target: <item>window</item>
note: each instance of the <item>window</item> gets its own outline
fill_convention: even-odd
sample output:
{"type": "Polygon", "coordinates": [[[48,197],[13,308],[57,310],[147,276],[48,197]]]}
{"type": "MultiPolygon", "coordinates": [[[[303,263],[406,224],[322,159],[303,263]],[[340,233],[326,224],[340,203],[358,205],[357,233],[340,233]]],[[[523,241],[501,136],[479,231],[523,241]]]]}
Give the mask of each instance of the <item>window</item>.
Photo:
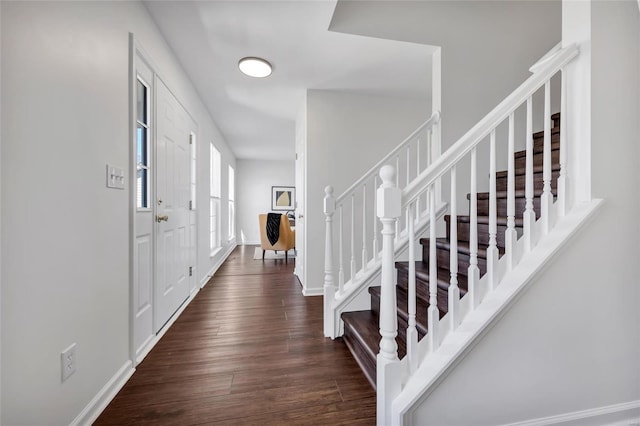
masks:
{"type": "Polygon", "coordinates": [[[149,203],[150,193],[150,163],[149,142],[150,138],[149,111],[149,100],[150,92],[149,87],[138,75],[136,85],[136,146],[137,158],[136,162],[137,166],[137,208],[141,209],[150,207],[149,203]]]}
{"type": "Polygon", "coordinates": [[[210,146],[210,248],[212,255],[220,246],[219,225],[220,221],[219,212],[220,212],[221,170],[220,153],[211,141],[210,146]]]}
{"type": "Polygon", "coordinates": [[[235,173],[233,167],[229,165],[228,169],[229,191],[229,203],[228,207],[229,227],[228,232],[229,240],[235,239],[235,208],[234,204],[235,196],[235,173]]]}
{"type": "Polygon", "coordinates": [[[191,210],[196,210],[196,136],[193,132],[190,135],[190,159],[191,157],[190,166],[190,202],[189,206],[191,210]]]}

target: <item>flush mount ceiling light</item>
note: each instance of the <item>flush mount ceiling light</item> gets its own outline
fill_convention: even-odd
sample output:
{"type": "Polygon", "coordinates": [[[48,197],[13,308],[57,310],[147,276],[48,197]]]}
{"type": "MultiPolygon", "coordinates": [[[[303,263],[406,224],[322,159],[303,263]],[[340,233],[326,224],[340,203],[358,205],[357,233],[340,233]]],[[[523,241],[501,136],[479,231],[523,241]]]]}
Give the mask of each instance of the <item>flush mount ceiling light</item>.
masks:
{"type": "Polygon", "coordinates": [[[240,60],[238,64],[239,69],[246,75],[251,77],[262,78],[266,77],[270,75],[272,71],[272,67],[270,63],[263,59],[255,57],[245,57],[240,60]]]}

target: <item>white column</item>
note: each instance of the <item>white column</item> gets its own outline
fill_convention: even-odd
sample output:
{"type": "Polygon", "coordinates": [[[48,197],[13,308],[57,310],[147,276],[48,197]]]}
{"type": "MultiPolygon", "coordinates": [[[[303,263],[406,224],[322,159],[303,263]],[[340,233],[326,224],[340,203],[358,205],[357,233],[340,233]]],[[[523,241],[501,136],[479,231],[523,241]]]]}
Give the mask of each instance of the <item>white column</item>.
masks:
{"type": "Polygon", "coordinates": [[[574,60],[565,67],[567,82],[566,100],[567,108],[562,110],[562,125],[561,132],[566,134],[565,145],[567,149],[567,161],[568,167],[566,175],[569,183],[566,194],[566,207],[570,210],[572,206],[578,203],[591,200],[591,191],[592,101],[591,67],[592,57],[591,51],[592,39],[592,1],[562,1],[562,43],[564,48],[576,43],[580,53],[574,60]]]}
{"type": "Polygon", "coordinates": [[[379,173],[383,183],[378,190],[378,201],[377,208],[378,216],[383,225],[382,234],[382,255],[381,278],[380,323],[380,333],[382,337],[380,344],[380,356],[388,360],[397,360],[397,345],[395,339],[397,332],[397,321],[396,304],[394,252],[395,224],[401,213],[401,192],[394,183],[395,171],[392,166],[384,166],[379,173]]]}
{"type": "Polygon", "coordinates": [[[382,224],[382,257],[381,280],[380,321],[380,350],[377,356],[377,425],[386,425],[390,424],[391,402],[400,391],[400,371],[395,338],[397,334],[397,323],[394,256],[394,241],[397,219],[401,213],[401,192],[395,183],[396,172],[393,166],[383,166],[380,172],[382,184],[377,191],[377,212],[382,224]]]}
{"type": "Polygon", "coordinates": [[[333,195],[334,190],[332,186],[325,187],[324,207],[325,221],[326,225],[325,242],[325,255],[324,278],[324,336],[333,338],[337,337],[335,328],[335,316],[333,312],[332,305],[335,295],[335,286],[333,274],[333,239],[332,218],[335,211],[335,199],[333,195]]]}

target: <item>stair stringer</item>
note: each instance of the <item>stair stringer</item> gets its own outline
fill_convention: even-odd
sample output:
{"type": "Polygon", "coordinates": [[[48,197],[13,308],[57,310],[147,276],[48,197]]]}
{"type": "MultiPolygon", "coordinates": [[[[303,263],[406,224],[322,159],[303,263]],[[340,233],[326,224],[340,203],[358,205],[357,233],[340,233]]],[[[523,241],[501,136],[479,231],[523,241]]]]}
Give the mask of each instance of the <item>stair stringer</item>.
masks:
{"type": "MultiPolygon", "coordinates": [[[[427,354],[426,339],[421,340],[419,349],[421,362],[416,372],[407,379],[405,373],[402,389],[391,404],[392,425],[412,426],[416,424],[413,417],[413,412],[446,377],[456,366],[493,327],[518,299],[524,291],[544,269],[547,263],[592,219],[603,204],[603,200],[596,199],[575,206],[565,217],[558,218],[551,231],[546,235],[540,237],[535,248],[524,256],[513,270],[505,273],[498,287],[491,292],[487,293],[476,309],[466,313],[457,329],[445,335],[439,348],[434,352],[427,354]]],[[[403,372],[408,371],[407,356],[401,362],[403,372]]],[[[536,224],[536,235],[541,235],[542,225],[539,220],[536,224]]],[[[480,281],[481,288],[486,289],[485,278],[480,281]]],[[[442,319],[444,325],[448,324],[446,315],[442,319]]],[[[500,260],[502,266],[505,257],[500,260]]]]}
{"type": "MultiPolygon", "coordinates": [[[[337,290],[331,305],[331,318],[332,324],[331,329],[332,335],[327,337],[334,339],[344,334],[344,324],[341,318],[342,312],[349,312],[356,309],[350,309],[349,306],[356,298],[367,291],[370,286],[378,282],[381,273],[382,257],[379,255],[369,261],[365,272],[359,272],[356,276],[354,280],[349,280],[344,286],[344,291],[341,293],[337,290]]],[[[409,238],[407,231],[400,233],[394,247],[394,258],[399,258],[407,251],[409,238]]],[[[416,235],[423,235],[429,228],[429,217],[426,213],[420,219],[415,226],[415,231],[416,235]]],[[[441,220],[448,211],[448,203],[440,202],[436,208],[436,223],[441,220]]]]}

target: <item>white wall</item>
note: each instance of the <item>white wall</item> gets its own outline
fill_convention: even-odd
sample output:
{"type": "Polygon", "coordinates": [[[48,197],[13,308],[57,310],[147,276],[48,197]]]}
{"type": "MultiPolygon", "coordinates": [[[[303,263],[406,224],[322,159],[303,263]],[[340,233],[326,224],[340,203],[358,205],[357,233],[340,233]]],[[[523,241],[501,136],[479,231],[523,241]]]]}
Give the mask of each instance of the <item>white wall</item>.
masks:
{"type": "MultiPolygon", "coordinates": [[[[605,205],[596,217],[547,268],[525,294],[430,396],[416,413],[416,424],[483,425],[520,421],[581,411],[631,402],[640,407],[640,316],[638,306],[640,298],[637,264],[640,253],[639,201],[637,196],[640,180],[637,173],[640,101],[640,19],[636,2],[597,2],[591,5],[592,45],[592,196],[605,199],[605,205]],[[459,410],[461,400],[465,410],[459,410]]],[[[640,408],[605,417],[576,421],[581,425],[604,424],[640,415],[640,408]]]]}
{"type": "Polygon", "coordinates": [[[237,188],[236,192],[237,208],[237,233],[239,243],[251,245],[260,243],[260,235],[258,223],[258,214],[271,212],[271,186],[295,186],[295,161],[245,160],[238,160],[236,175],[237,188]],[[241,239],[244,234],[244,241],[241,239]]]}
{"type": "MultiPolygon", "coordinates": [[[[394,1],[343,1],[338,2],[330,27],[334,31],[426,44],[441,47],[441,84],[442,146],[443,152],[454,143],[510,93],[530,76],[529,68],[561,40],[561,1],[493,1],[475,0],[398,2],[394,1]]],[[[483,160],[488,157],[488,142],[479,148],[478,176],[487,176],[488,168],[483,160]]],[[[458,185],[466,185],[470,180],[469,167],[458,168],[458,185]]],[[[467,206],[465,187],[460,187],[458,205],[467,206]]],[[[488,190],[488,181],[485,187],[481,181],[479,190],[488,190]]],[[[507,165],[498,158],[498,168],[507,165]]],[[[448,195],[448,186],[444,184],[443,193],[448,195]]],[[[506,144],[506,136],[498,144],[506,144]]],[[[515,142],[524,144],[524,137],[515,142]]],[[[533,130],[543,130],[536,125],[533,130]]]]}
{"type": "Polygon", "coordinates": [[[430,98],[422,100],[360,95],[341,92],[310,90],[307,94],[307,130],[306,235],[307,241],[305,294],[321,294],[323,287],[324,263],[325,223],[323,211],[324,188],[331,184],[338,196],[410,134],[430,116],[430,98]]]}
{"type": "MultiPolygon", "coordinates": [[[[2,59],[2,161],[1,165],[2,223],[2,347],[2,425],[70,424],[120,369],[127,367],[129,360],[129,191],[105,188],[105,163],[115,164],[129,170],[129,31],[134,33],[165,81],[198,123],[198,187],[200,231],[208,229],[208,142],[214,139],[222,152],[223,170],[235,161],[207,111],[141,3],[135,2],[1,2],[2,59]],[[60,352],[73,342],[77,343],[77,371],[64,384],[60,380],[60,352]]],[[[209,258],[207,237],[200,239],[198,270],[202,278],[219,259],[209,258]]],[[[227,197],[226,172],[223,181],[223,201],[227,197]]],[[[227,221],[223,208],[223,230],[227,221]]]]}
{"type": "Polygon", "coordinates": [[[389,1],[339,1],[330,28],[335,31],[434,45],[442,47],[442,135],[445,148],[452,144],[530,75],[528,68],[561,40],[561,1],[462,1],[399,2],[389,1]]]}

